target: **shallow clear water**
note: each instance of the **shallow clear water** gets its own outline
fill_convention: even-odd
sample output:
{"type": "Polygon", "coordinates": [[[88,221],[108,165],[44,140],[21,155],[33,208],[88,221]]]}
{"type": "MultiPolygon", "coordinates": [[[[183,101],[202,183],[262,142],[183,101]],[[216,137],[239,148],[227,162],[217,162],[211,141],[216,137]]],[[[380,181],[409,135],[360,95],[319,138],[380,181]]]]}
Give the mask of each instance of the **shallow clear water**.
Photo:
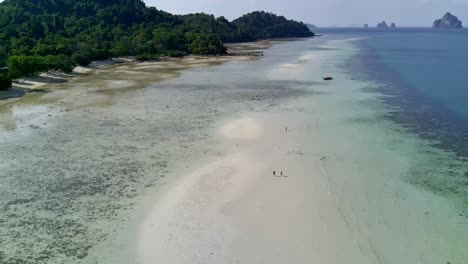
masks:
{"type": "MultiPolygon", "coordinates": [[[[392,94],[390,88],[398,87],[397,91],[407,87],[398,82],[388,82],[385,60],[369,56],[370,45],[356,42],[340,44],[340,40],[364,36],[351,32],[338,32],[319,39],[303,41],[276,43],[259,61],[233,62],[190,69],[175,65],[178,70],[167,72],[160,67],[120,65],[60,86],[59,91],[50,94],[29,96],[13,102],[2,102],[0,121],[0,204],[0,263],[102,263],[106,259],[130,248],[129,242],[118,235],[128,230],[135,220],[136,209],[145,197],[153,192],[170,177],[175,169],[207,155],[216,155],[210,147],[210,132],[216,122],[239,112],[280,111],[281,105],[293,98],[309,99],[330,103],[309,113],[303,108],[293,109],[304,114],[320,114],[324,126],[338,128],[323,132],[323,140],[335,140],[341,144],[329,143],[334,147],[335,155],[345,161],[357,175],[363,174],[370,181],[367,186],[369,199],[375,208],[381,208],[380,195],[373,192],[372,182],[381,180],[377,175],[394,177],[396,172],[402,172],[397,178],[456,201],[463,201],[467,196],[466,164],[451,154],[431,147],[430,143],[403,129],[400,124],[418,124],[420,118],[405,123],[396,118],[385,118],[408,110],[396,100],[379,100],[381,96],[392,94]],[[356,157],[355,165],[344,153],[354,152],[357,145],[362,145],[362,157],[356,157]],[[378,63],[382,79],[368,73],[370,63],[378,63]],[[160,78],[147,77],[152,73],[170,74],[174,78],[159,82],[160,78]],[[376,155],[382,167],[367,165],[365,159],[376,155]],[[338,79],[331,83],[322,82],[321,75],[332,74],[338,79]],[[338,120],[327,120],[327,110],[340,112],[338,120]],[[395,168],[386,168],[386,156],[392,157],[395,168]],[[371,87],[372,93],[361,93],[367,85],[371,87]],[[376,144],[370,147],[366,145],[367,139],[376,144]],[[397,107],[401,111],[392,112],[393,107],[397,107]],[[318,69],[313,63],[322,65],[318,69]]],[[[336,168],[336,185],[342,186],[343,168],[336,168]]],[[[401,200],[402,206],[414,206],[401,200]]],[[[406,105],[418,105],[416,100],[406,105]]],[[[369,213],[370,222],[376,222],[369,213]]]]}
{"type": "MultiPolygon", "coordinates": [[[[165,183],[172,175],[174,168],[187,164],[189,159],[206,156],[209,132],[216,120],[245,109],[254,109],[261,111],[291,96],[307,93],[303,88],[307,83],[295,82],[293,89],[285,89],[286,82],[275,82],[256,75],[256,70],[269,69],[271,63],[282,62],[285,58],[271,56],[263,61],[235,61],[224,64],[205,60],[198,62],[157,65],[119,65],[97,71],[95,75],[80,77],[68,83],[55,86],[56,91],[42,95],[30,94],[22,98],[0,102],[0,255],[0,263],[101,263],[106,259],[129,249],[129,241],[119,239],[121,233],[125,233],[135,218],[136,209],[144,197],[152,193],[157,186],[165,183]],[[194,66],[205,66],[200,68],[187,69],[194,66]],[[185,78],[175,78],[182,73],[185,78]],[[172,77],[160,83],[163,78],[172,77]]],[[[284,46],[286,59],[294,48],[290,46],[284,46]]]]}
{"type": "Polygon", "coordinates": [[[461,156],[468,157],[468,81],[465,75],[468,57],[468,30],[436,30],[420,28],[406,28],[408,29],[386,30],[333,29],[325,30],[331,37],[348,36],[363,37],[357,44],[360,48],[359,54],[346,66],[357,78],[378,82],[381,86],[378,92],[387,95],[386,99],[392,107],[398,107],[400,111],[396,111],[391,115],[392,119],[408,127],[413,131],[428,139],[433,140],[438,147],[451,151],[461,156]]]}
{"type": "Polygon", "coordinates": [[[370,83],[363,86],[363,91],[376,95],[386,112],[382,120],[387,120],[401,126],[404,134],[413,135],[433,148],[420,148],[419,152],[411,155],[411,172],[404,177],[406,181],[445,197],[453,197],[464,208],[468,208],[468,115],[468,81],[464,78],[468,51],[468,30],[440,31],[424,28],[404,28],[395,30],[327,29],[323,30],[326,39],[357,38],[353,42],[358,52],[351,58],[343,62],[342,66],[354,80],[370,83]]]}

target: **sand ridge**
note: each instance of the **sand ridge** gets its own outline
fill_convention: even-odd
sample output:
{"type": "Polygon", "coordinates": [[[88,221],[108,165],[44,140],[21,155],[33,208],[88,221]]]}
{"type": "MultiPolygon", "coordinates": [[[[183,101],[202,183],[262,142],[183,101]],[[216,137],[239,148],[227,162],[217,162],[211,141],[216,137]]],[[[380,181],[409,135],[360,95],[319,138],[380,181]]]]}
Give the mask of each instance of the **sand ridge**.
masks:
{"type": "Polygon", "coordinates": [[[329,57],[302,54],[292,61],[279,63],[266,70],[266,76],[274,80],[296,80],[297,76],[319,79],[329,72],[334,72],[335,82],[312,86],[317,95],[291,99],[263,112],[245,112],[225,120],[216,131],[217,138],[211,145],[219,154],[210,158],[206,163],[195,164],[195,170],[182,175],[161,198],[154,200],[154,205],[136,233],[137,240],[135,262],[141,264],[164,263],[278,263],[371,264],[394,263],[456,263],[468,257],[462,241],[468,241],[463,224],[466,220],[448,200],[420,190],[404,182],[404,175],[411,173],[409,169],[421,148],[419,141],[398,131],[394,124],[383,122],[379,108],[363,107],[363,103],[375,100],[374,95],[361,92],[361,88],[371,84],[354,81],[335,66],[354,51],[352,46],[344,48],[349,42],[329,42],[330,49],[319,52],[336,54],[329,57]],[[292,71],[281,66],[290,64],[298,65],[292,71]],[[317,64],[305,62],[301,58],[313,59],[317,64]],[[451,225],[446,224],[446,216],[452,216],[451,225]],[[183,193],[182,197],[172,193],[183,193]]]}
{"type": "Polygon", "coordinates": [[[2,113],[0,125],[6,124],[1,136],[0,205],[8,214],[0,215],[0,257],[40,262],[47,256],[47,263],[246,263],[400,264],[405,263],[461,263],[468,258],[466,218],[447,200],[408,184],[403,180],[413,166],[445,166],[436,154],[429,164],[420,153],[436,153],[395,125],[384,122],[382,110],[374,95],[360,90],[373,84],[359,82],[342,72],[341,63],[352,55],[353,47],[344,42],[329,43],[329,49],[312,49],[318,44],[310,40],[274,46],[261,61],[227,63],[219,67],[194,69],[201,60],[192,57],[188,62],[171,62],[162,67],[134,69],[140,65],[128,63],[101,68],[86,76],[80,76],[50,93],[1,102],[2,113]],[[322,77],[331,72],[336,79],[332,82],[322,82],[322,77]],[[138,212],[136,207],[148,199],[149,206],[138,212]],[[105,86],[110,81],[118,81],[123,88],[105,86]],[[168,72],[178,78],[166,79],[168,72]],[[129,88],[127,79],[137,83],[129,88]],[[280,66],[296,64],[293,69],[280,66]]]}
{"type": "MultiPolygon", "coordinates": [[[[246,189],[267,170],[267,165],[248,152],[241,151],[232,153],[201,166],[189,174],[182,177],[158,199],[150,213],[140,227],[139,231],[145,234],[138,239],[137,263],[224,263],[229,251],[226,246],[233,237],[233,231],[229,228],[231,220],[227,214],[231,210],[230,205],[233,201],[239,200],[246,189]]],[[[260,126],[255,119],[245,117],[229,122],[219,129],[219,134],[223,139],[228,141],[235,140],[241,142],[247,140],[252,140],[261,136],[260,126]]]]}
{"type": "Polygon", "coordinates": [[[149,215],[140,227],[139,234],[137,263],[306,263],[320,259],[326,263],[340,263],[350,258],[359,259],[360,263],[373,263],[362,256],[339,212],[334,196],[329,193],[328,178],[322,156],[317,153],[305,156],[298,153],[305,150],[295,140],[302,130],[300,120],[292,120],[282,115],[250,113],[239,118],[235,118],[223,124],[218,130],[221,145],[225,148],[226,156],[201,166],[192,173],[184,176],[157,201],[149,215]],[[341,248],[343,254],[333,254],[333,248],[341,248]],[[283,126],[279,127],[276,123],[286,124],[290,126],[287,132],[283,126]],[[328,238],[331,234],[336,237],[328,238]],[[275,169],[276,175],[272,174],[275,169]]]}

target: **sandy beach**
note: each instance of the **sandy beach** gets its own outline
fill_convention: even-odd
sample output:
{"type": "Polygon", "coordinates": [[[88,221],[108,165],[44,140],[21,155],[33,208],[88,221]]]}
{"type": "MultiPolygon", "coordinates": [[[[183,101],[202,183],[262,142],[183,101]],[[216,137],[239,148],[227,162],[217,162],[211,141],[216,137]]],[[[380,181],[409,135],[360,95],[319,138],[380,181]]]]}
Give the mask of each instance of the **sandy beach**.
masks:
{"type": "Polygon", "coordinates": [[[351,259],[359,263],[375,263],[361,252],[351,233],[336,201],[337,197],[331,193],[327,171],[331,157],[327,157],[326,149],[317,149],[309,148],[298,140],[315,129],[311,127],[307,128],[299,119],[294,120],[288,114],[264,114],[246,113],[245,115],[221,125],[218,130],[219,143],[227,150],[222,157],[218,158],[186,175],[173,185],[155,204],[150,214],[142,225],[139,233],[137,263],[309,263],[315,261],[326,263],[341,263],[351,259]],[[285,131],[284,125],[288,125],[288,131],[285,131]],[[340,249],[340,254],[336,254],[336,249],[340,249]]]}
{"type": "Polygon", "coordinates": [[[77,77],[84,75],[89,75],[94,73],[100,69],[106,69],[111,66],[120,64],[129,65],[136,65],[140,67],[155,68],[155,64],[167,68],[167,66],[180,64],[180,68],[185,68],[181,65],[190,66],[206,66],[213,62],[220,63],[235,60],[250,60],[252,55],[261,54],[261,50],[268,48],[267,42],[263,42],[244,44],[231,44],[229,51],[231,56],[220,56],[216,57],[202,56],[187,56],[183,58],[163,58],[163,60],[159,61],[138,62],[134,57],[118,57],[106,60],[92,62],[89,66],[76,66],[72,72],[68,73],[53,71],[38,74],[37,76],[28,77],[24,77],[14,81],[12,88],[18,90],[20,89],[26,92],[31,92],[44,88],[50,88],[51,85],[65,83],[70,81],[77,77]],[[202,65],[188,65],[193,63],[202,65]]]}
{"type": "Polygon", "coordinates": [[[135,217],[134,212],[142,197],[159,185],[163,185],[164,180],[170,173],[169,163],[186,160],[194,148],[194,143],[206,138],[204,128],[224,113],[215,113],[210,107],[221,109],[222,99],[211,103],[210,99],[221,95],[214,91],[189,91],[185,88],[171,89],[164,82],[177,78],[184,72],[200,70],[210,72],[213,66],[255,60],[250,56],[224,56],[214,57],[190,56],[165,61],[140,63],[131,61],[121,63],[95,62],[87,69],[77,68],[78,73],[60,76],[61,82],[52,82],[43,76],[28,82],[26,89],[40,89],[40,92],[31,92],[0,101],[0,206],[3,210],[0,216],[0,262],[32,261],[38,263],[101,263],[104,259],[118,254],[122,242],[117,238],[135,217]]]}
{"type": "MultiPolygon", "coordinates": [[[[465,248],[468,236],[460,230],[466,230],[466,219],[451,201],[405,183],[402,176],[408,174],[417,152],[424,148],[416,138],[400,134],[394,125],[378,126],[376,122],[384,114],[362,106],[374,101],[371,95],[359,92],[360,87],[366,84],[353,82],[344,73],[332,68],[338,81],[327,85],[313,85],[313,95],[288,100],[264,112],[243,112],[219,123],[212,130],[213,143],[209,146],[215,154],[175,174],[181,175],[158,193],[144,215],[136,233],[135,249],[130,262],[143,264],[160,263],[301,263],[374,263],[461,263],[468,258],[465,248]],[[449,215],[450,224],[445,224],[449,215]]],[[[271,78],[297,80],[304,70],[302,65],[307,65],[308,73],[317,79],[326,74],[339,57],[310,53],[271,69],[271,78]]],[[[328,43],[328,47],[335,48],[347,43],[338,41],[328,43]]]]}
{"type": "Polygon", "coordinates": [[[134,263],[331,263],[420,263],[439,263],[454,256],[444,256],[445,252],[463,252],[465,235],[457,233],[457,228],[464,228],[462,218],[458,216],[459,223],[456,228],[437,228],[436,224],[445,221],[446,215],[457,216],[457,210],[447,201],[404,185],[395,177],[381,181],[382,177],[399,175],[391,168],[402,161],[392,153],[382,153],[383,157],[364,156],[366,152],[352,151],[355,145],[343,141],[341,146],[326,141],[327,132],[320,128],[328,120],[311,120],[305,116],[293,118],[294,112],[270,114],[248,113],[222,124],[218,129],[218,144],[224,148],[224,154],[203,165],[196,165],[194,169],[175,182],[158,198],[139,228],[134,263]],[[367,162],[390,167],[383,170],[386,175],[378,175],[380,169],[368,167],[367,162]],[[454,244],[450,241],[457,236],[461,242],[454,244]],[[370,173],[374,173],[379,178],[369,179],[370,173]],[[288,131],[284,131],[284,125],[288,125],[288,131]],[[422,237],[426,243],[418,243],[422,237]]]}
{"type": "Polygon", "coordinates": [[[460,263],[467,259],[467,218],[463,206],[444,196],[438,196],[406,180],[416,169],[450,166],[451,170],[463,169],[463,164],[455,164],[452,157],[440,152],[396,124],[385,121],[386,109],[375,94],[362,92],[375,84],[358,82],[340,65],[356,52],[351,40],[311,40],[248,45],[249,51],[270,47],[262,58],[254,61],[250,56],[196,57],[157,63],[126,63],[96,68],[90,73],[47,87],[49,93],[29,95],[0,102],[0,206],[5,212],[0,219],[0,259],[54,263],[109,264],[263,263],[384,264],[419,263],[423,264],[460,263]],[[322,77],[333,73],[334,82],[322,82],[322,77]]]}

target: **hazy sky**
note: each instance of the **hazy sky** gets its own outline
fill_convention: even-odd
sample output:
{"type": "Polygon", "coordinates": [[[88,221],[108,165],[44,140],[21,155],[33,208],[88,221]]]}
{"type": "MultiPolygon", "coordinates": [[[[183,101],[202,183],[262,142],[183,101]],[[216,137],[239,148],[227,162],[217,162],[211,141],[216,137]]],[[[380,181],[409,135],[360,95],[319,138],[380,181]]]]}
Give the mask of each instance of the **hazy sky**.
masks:
{"type": "Polygon", "coordinates": [[[383,20],[409,26],[431,26],[433,21],[449,11],[458,17],[468,25],[468,0],[143,0],[150,6],[155,6],[159,9],[173,13],[182,14],[197,12],[204,12],[233,19],[244,13],[257,10],[263,10],[284,15],[290,18],[323,26],[338,25],[360,25],[367,23],[373,26],[383,20]]]}

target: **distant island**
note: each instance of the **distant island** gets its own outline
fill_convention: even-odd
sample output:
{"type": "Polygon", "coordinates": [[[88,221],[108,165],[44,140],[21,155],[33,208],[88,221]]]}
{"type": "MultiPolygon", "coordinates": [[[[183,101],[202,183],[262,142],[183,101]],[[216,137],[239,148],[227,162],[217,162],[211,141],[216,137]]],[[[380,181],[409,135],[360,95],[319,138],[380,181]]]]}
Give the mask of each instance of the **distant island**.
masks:
{"type": "Polygon", "coordinates": [[[266,12],[252,12],[230,22],[223,17],[216,18],[212,15],[196,14],[178,16],[146,6],[142,0],[83,0],[67,1],[45,0],[12,0],[0,2],[0,89],[6,89],[12,84],[10,80],[51,70],[70,72],[76,65],[89,65],[92,61],[121,56],[135,56],[141,60],[152,59],[159,55],[172,56],[181,56],[189,54],[210,55],[226,54],[225,42],[244,42],[270,38],[309,37],[315,35],[304,23],[286,19],[285,17],[266,12]]]}
{"type": "Polygon", "coordinates": [[[449,12],[447,12],[443,17],[442,19],[438,19],[434,21],[433,26],[433,28],[438,29],[459,29],[463,28],[462,23],[457,17],[453,15],[449,12]]]}
{"type": "Polygon", "coordinates": [[[364,24],[363,27],[365,28],[369,28],[369,24],[364,24]]]}
{"type": "Polygon", "coordinates": [[[388,24],[384,21],[380,22],[382,23],[378,23],[377,28],[389,28],[388,24]]]}
{"type": "MultiPolygon", "coordinates": [[[[378,23],[377,28],[384,29],[392,28],[392,29],[397,27],[396,24],[397,23],[391,23],[390,26],[385,22],[387,21],[383,21],[380,23],[378,23]]],[[[366,24],[368,28],[368,26],[366,23],[364,27],[366,27],[366,24]]]]}

